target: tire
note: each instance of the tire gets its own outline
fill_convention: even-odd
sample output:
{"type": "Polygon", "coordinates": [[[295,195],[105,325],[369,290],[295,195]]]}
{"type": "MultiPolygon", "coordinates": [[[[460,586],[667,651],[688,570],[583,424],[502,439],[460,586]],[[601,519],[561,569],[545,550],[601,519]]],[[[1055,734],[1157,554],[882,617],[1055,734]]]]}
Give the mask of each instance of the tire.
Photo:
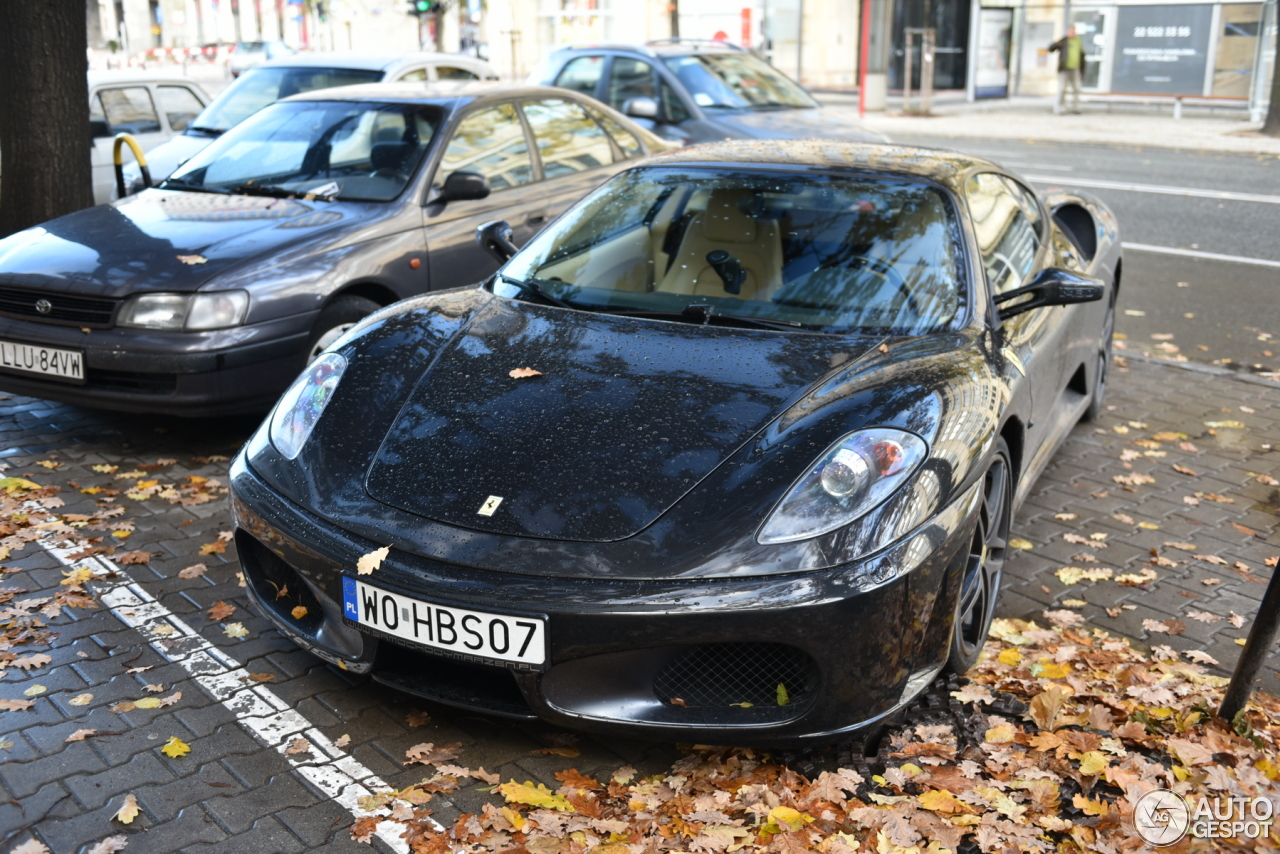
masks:
{"type": "Polygon", "coordinates": [[[1108,308],[1100,341],[1101,345],[1089,405],[1081,417],[1082,421],[1091,422],[1097,420],[1103,413],[1112,353],[1112,342],[1115,323],[1115,296],[1113,291],[1108,308]]]}
{"type": "Polygon", "coordinates": [[[337,297],[322,310],[313,327],[307,346],[306,361],[308,365],[318,357],[322,351],[360,320],[381,308],[379,304],[366,298],[351,295],[337,297]]]}
{"type": "Polygon", "coordinates": [[[982,504],[965,567],[962,573],[947,668],[953,674],[963,674],[977,662],[989,631],[999,594],[1003,567],[1007,553],[1013,494],[1013,474],[1008,447],[1003,438],[998,438],[992,461],[984,477],[982,504]]]}

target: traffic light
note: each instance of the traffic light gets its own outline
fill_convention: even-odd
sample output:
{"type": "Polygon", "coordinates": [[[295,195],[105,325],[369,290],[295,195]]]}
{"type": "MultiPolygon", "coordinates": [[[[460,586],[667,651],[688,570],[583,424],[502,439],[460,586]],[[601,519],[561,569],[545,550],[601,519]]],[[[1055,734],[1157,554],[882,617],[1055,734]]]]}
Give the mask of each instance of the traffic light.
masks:
{"type": "Polygon", "coordinates": [[[408,14],[421,16],[432,12],[437,4],[435,0],[408,0],[408,14]]]}

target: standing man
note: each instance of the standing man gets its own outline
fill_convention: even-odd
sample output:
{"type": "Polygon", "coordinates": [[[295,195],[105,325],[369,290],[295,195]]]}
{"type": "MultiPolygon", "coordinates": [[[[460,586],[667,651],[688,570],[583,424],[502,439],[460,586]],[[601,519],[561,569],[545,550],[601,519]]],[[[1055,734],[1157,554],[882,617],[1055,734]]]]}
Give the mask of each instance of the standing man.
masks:
{"type": "Polygon", "coordinates": [[[1068,87],[1072,92],[1072,113],[1080,113],[1079,102],[1081,87],[1081,76],[1083,61],[1083,47],[1081,39],[1077,36],[1075,26],[1070,26],[1067,31],[1066,36],[1050,45],[1048,51],[1059,53],[1058,62],[1059,88],[1058,97],[1054,114],[1062,114],[1068,87]]]}

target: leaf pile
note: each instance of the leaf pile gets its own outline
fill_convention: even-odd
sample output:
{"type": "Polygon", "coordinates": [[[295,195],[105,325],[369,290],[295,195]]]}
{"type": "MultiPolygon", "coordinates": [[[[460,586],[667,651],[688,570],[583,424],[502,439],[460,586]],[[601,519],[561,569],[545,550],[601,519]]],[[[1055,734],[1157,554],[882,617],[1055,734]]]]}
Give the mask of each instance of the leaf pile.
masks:
{"type": "MultiPolygon", "coordinates": [[[[1045,628],[1019,620],[997,620],[980,662],[953,697],[957,701],[938,723],[902,723],[883,737],[877,757],[807,779],[761,752],[743,748],[696,748],[665,773],[642,778],[628,765],[602,781],[571,769],[557,773],[558,788],[513,779],[494,788],[504,803],[486,804],[479,814],[465,814],[443,832],[433,832],[424,804],[432,792],[447,791],[474,771],[440,764],[430,745],[419,745],[417,760],[438,764],[436,776],[400,792],[382,792],[360,805],[378,815],[362,819],[352,829],[353,838],[367,842],[380,821],[399,822],[414,854],[443,854],[448,851],[496,851],[516,854],[648,854],[652,852],[713,852],[939,854],[961,850],[989,852],[1129,852],[1144,847],[1131,822],[1136,800],[1155,787],[1216,800],[1263,795],[1278,801],[1280,700],[1262,694],[1234,723],[1214,718],[1225,681],[1163,646],[1148,655],[1099,629],[1045,628]]],[[[1167,850],[1276,850],[1276,841],[1188,840],[1167,850]]]]}

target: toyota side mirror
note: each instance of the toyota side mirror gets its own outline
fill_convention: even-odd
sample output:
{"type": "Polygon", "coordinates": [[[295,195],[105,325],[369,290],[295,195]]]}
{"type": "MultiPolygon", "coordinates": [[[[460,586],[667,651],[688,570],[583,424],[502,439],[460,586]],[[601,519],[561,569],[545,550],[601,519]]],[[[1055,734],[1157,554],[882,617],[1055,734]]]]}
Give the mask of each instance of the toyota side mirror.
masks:
{"type": "Polygon", "coordinates": [[[638,97],[627,100],[623,106],[623,111],[627,116],[652,120],[658,119],[658,105],[655,99],[647,97],[638,97]]]}
{"type": "Polygon", "coordinates": [[[441,202],[484,199],[491,193],[491,187],[486,177],[478,173],[463,171],[457,171],[450,174],[446,179],[437,198],[441,202]]]}
{"type": "Polygon", "coordinates": [[[511,240],[513,232],[512,227],[505,221],[500,220],[484,223],[476,228],[476,240],[478,245],[503,265],[519,250],[511,240]]]}
{"type": "Polygon", "coordinates": [[[1039,307],[1074,304],[1101,300],[1105,291],[1105,282],[1095,277],[1058,268],[1046,268],[1039,273],[1030,284],[994,297],[1000,321],[1039,307]]]}

